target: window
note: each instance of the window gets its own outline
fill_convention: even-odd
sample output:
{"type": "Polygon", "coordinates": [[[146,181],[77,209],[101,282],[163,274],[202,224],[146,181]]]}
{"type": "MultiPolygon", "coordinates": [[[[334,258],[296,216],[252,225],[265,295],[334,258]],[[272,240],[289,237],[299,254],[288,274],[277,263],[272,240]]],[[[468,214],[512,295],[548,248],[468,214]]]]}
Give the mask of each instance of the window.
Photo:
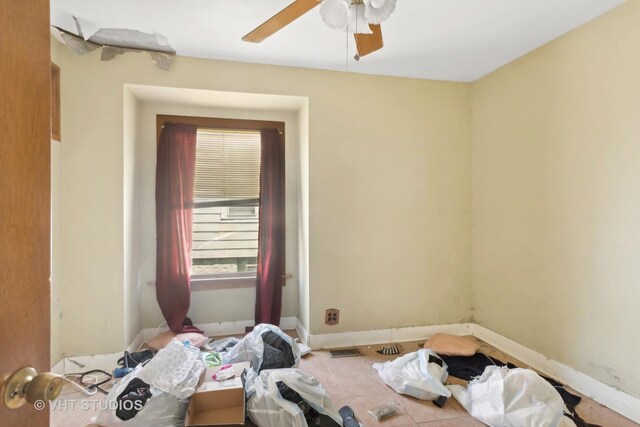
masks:
{"type": "Polygon", "coordinates": [[[227,119],[168,115],[157,115],[156,122],[158,139],[165,123],[176,123],[196,126],[196,164],[194,194],[195,201],[193,221],[192,248],[192,267],[191,274],[193,289],[198,290],[255,286],[259,238],[261,137],[261,130],[275,129],[284,136],[284,123],[272,121],[227,119]]]}
{"type": "Polygon", "coordinates": [[[260,131],[198,128],[196,144],[195,199],[193,230],[192,275],[211,278],[236,277],[255,277],[258,247],[258,242],[260,155],[260,131]]]}

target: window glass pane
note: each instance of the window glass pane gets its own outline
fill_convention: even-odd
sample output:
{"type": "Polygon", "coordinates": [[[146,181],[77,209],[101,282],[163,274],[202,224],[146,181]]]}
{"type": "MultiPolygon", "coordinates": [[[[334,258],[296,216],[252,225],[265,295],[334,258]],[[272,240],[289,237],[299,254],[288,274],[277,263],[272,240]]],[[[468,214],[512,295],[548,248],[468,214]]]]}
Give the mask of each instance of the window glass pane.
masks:
{"type": "Polygon", "coordinates": [[[207,274],[256,272],[258,241],[258,212],[257,199],[259,195],[260,132],[233,132],[199,128],[197,136],[195,198],[196,204],[200,202],[219,202],[214,206],[194,208],[192,264],[192,275],[207,274]],[[253,206],[227,206],[224,202],[251,199],[253,206]]]}

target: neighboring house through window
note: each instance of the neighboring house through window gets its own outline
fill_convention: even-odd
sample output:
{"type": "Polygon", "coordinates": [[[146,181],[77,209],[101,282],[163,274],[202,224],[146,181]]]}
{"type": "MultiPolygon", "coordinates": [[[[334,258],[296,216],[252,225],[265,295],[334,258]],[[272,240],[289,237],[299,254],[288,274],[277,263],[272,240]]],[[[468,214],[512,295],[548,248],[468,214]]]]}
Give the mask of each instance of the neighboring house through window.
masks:
{"type": "Polygon", "coordinates": [[[198,275],[207,277],[248,276],[255,277],[258,246],[258,219],[260,160],[260,133],[256,131],[226,130],[199,128],[197,134],[196,160],[195,199],[193,230],[192,277],[198,275]]]}

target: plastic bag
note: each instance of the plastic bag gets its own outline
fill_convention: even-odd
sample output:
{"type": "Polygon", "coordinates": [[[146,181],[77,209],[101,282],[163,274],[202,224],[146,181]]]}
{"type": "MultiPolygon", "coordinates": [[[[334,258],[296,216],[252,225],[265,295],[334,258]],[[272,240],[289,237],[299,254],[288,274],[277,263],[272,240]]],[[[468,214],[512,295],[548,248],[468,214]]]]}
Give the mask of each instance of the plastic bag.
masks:
{"type": "Polygon", "coordinates": [[[161,390],[151,386],[152,397],[145,404],[135,417],[127,421],[122,420],[116,416],[116,410],[119,404],[117,400],[118,396],[123,392],[131,380],[137,377],[143,366],[138,366],[135,370],[122,379],[119,384],[113,387],[110,391],[105,401],[100,403],[100,413],[89,421],[100,426],[111,427],[179,427],[184,425],[184,421],[189,401],[188,399],[180,399],[161,390]]]}
{"type": "Polygon", "coordinates": [[[394,360],[383,363],[372,364],[384,382],[399,393],[409,395],[422,400],[435,400],[443,396],[450,397],[451,393],[447,387],[443,384],[448,377],[447,366],[432,350],[422,349],[415,352],[409,353],[394,360]],[[430,355],[433,361],[437,360],[439,363],[429,362],[430,355]],[[442,366],[438,365],[441,361],[442,366]]]}
{"type": "Polygon", "coordinates": [[[564,404],[560,395],[549,383],[532,370],[519,368],[510,370],[504,367],[490,366],[485,369],[482,375],[469,383],[467,388],[457,385],[448,386],[456,399],[473,417],[486,424],[493,427],[553,427],[569,425],[563,417],[564,404]]]}
{"type": "Polygon", "coordinates": [[[264,351],[265,347],[262,335],[267,332],[271,331],[289,345],[294,359],[294,364],[290,367],[295,369],[298,365],[301,357],[301,351],[299,345],[295,341],[276,326],[269,324],[260,324],[255,326],[252,332],[248,334],[233,347],[228,350],[227,353],[223,353],[222,358],[224,364],[230,364],[250,361],[252,369],[246,371],[245,390],[245,394],[247,398],[255,392],[253,384],[255,379],[262,368],[264,357],[264,351]]]}
{"type": "Polygon", "coordinates": [[[223,354],[223,364],[230,364],[249,361],[255,371],[259,372],[263,363],[264,349],[264,344],[262,336],[265,332],[271,331],[283,339],[291,348],[295,362],[292,367],[297,367],[301,356],[301,352],[299,347],[295,340],[287,335],[279,327],[269,324],[259,324],[237,344],[228,350],[226,354],[223,354]]]}
{"type": "Polygon", "coordinates": [[[255,392],[249,399],[247,403],[247,412],[252,421],[259,427],[279,427],[283,426],[304,427],[308,425],[302,409],[294,403],[283,398],[279,391],[277,383],[281,381],[297,393],[314,409],[320,413],[333,419],[338,425],[342,425],[342,419],[327,394],[323,386],[313,377],[308,375],[297,369],[275,369],[273,370],[264,370],[252,380],[255,392]]]}
{"type": "Polygon", "coordinates": [[[195,391],[202,374],[206,369],[206,364],[200,350],[194,347],[182,344],[174,338],[168,345],[157,353],[155,357],[148,362],[142,369],[137,376],[145,382],[181,399],[185,399],[191,396],[195,391]]]}

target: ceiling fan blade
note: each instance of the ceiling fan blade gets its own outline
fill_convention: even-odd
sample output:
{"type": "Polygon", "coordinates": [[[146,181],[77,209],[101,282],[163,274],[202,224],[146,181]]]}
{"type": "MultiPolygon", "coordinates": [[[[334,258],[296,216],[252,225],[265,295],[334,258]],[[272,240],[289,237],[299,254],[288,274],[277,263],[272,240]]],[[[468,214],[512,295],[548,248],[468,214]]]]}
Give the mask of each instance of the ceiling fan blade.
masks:
{"type": "Polygon", "coordinates": [[[357,56],[361,57],[365,56],[382,48],[383,46],[383,40],[382,36],[381,27],[379,24],[368,24],[373,34],[354,34],[357,52],[357,56]]]}
{"type": "Polygon", "coordinates": [[[288,6],[256,28],[241,39],[244,41],[258,43],[277,32],[315,7],[320,4],[320,0],[296,0],[288,6]]]}

